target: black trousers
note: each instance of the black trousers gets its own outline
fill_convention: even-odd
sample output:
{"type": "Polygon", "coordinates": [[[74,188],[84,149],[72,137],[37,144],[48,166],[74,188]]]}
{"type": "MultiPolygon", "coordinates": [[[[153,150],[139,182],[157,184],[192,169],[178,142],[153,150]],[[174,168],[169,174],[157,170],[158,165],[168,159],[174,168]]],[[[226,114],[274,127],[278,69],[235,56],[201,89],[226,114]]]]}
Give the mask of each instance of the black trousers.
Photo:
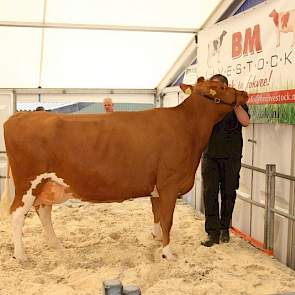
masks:
{"type": "Polygon", "coordinates": [[[239,175],[241,167],[241,158],[227,158],[223,159],[203,157],[202,162],[203,193],[205,211],[205,229],[208,234],[213,235],[219,235],[220,230],[229,230],[236,197],[236,190],[239,186],[239,175]],[[221,209],[219,214],[219,202],[218,200],[219,190],[221,194],[221,209]]]}

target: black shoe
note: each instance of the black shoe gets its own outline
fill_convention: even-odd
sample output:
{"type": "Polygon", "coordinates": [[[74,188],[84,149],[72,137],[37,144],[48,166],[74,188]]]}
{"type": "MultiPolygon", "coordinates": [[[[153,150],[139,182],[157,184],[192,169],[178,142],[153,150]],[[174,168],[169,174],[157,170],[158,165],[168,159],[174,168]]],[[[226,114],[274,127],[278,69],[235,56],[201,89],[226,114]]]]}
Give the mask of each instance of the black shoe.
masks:
{"type": "Polygon", "coordinates": [[[221,230],[220,235],[220,241],[223,243],[228,243],[230,241],[229,230],[221,230]]]}
{"type": "Polygon", "coordinates": [[[208,236],[207,240],[202,241],[201,244],[202,245],[206,247],[210,247],[214,245],[215,244],[219,244],[219,234],[218,236],[214,235],[208,235],[208,236]]]}

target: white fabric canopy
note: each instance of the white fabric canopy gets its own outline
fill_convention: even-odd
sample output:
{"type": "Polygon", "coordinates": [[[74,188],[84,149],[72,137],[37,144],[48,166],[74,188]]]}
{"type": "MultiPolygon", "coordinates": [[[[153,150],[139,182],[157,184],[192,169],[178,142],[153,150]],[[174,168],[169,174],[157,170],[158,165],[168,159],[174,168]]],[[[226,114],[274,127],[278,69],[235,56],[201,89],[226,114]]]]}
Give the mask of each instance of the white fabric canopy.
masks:
{"type": "Polygon", "coordinates": [[[217,0],[204,1],[200,0],[184,0],[180,1],[160,0],[57,0],[0,0],[0,7],[0,40],[2,40],[0,48],[0,88],[35,88],[39,86],[43,88],[117,88],[150,89],[155,88],[194,36],[193,31],[201,27],[210,14],[223,1],[217,0]],[[117,26],[120,30],[109,29],[101,30],[94,26],[117,26]],[[42,28],[42,23],[56,25],[60,28],[42,28]],[[142,31],[133,31],[134,27],[145,27],[142,31]],[[3,22],[7,22],[7,26],[3,26],[3,22]],[[156,32],[152,32],[152,28],[156,28],[156,32]],[[41,28],[36,27],[39,22],[41,28]]]}

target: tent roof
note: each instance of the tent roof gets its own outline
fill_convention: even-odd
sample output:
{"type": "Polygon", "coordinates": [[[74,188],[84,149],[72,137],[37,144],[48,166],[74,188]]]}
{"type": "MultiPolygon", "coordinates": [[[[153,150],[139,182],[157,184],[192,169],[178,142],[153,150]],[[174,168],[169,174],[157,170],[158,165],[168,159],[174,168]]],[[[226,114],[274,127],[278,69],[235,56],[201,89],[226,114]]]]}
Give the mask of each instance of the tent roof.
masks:
{"type": "Polygon", "coordinates": [[[40,86],[44,88],[103,88],[114,89],[118,88],[147,89],[156,88],[177,60],[192,41],[197,30],[203,26],[210,16],[223,4],[223,11],[233,1],[209,0],[211,1],[195,0],[172,1],[168,0],[104,0],[1,0],[0,5],[0,39],[2,40],[0,50],[0,88],[36,88],[40,86]]]}

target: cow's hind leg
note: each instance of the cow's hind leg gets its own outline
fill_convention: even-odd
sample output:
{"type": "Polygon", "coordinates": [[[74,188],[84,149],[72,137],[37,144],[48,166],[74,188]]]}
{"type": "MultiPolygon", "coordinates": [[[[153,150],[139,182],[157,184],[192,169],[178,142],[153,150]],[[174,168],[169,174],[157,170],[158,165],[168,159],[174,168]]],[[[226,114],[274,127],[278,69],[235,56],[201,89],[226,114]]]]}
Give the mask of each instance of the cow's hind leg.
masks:
{"type": "Polygon", "coordinates": [[[17,195],[16,195],[13,203],[11,207],[12,215],[13,240],[14,244],[14,258],[21,262],[26,261],[27,259],[22,238],[22,231],[24,223],[25,217],[28,212],[32,206],[35,200],[34,196],[28,192],[27,194],[22,197],[22,198],[17,195]],[[19,204],[19,200],[22,200],[22,204],[19,204]]]}
{"type": "Polygon", "coordinates": [[[57,237],[54,231],[51,218],[52,206],[53,205],[39,205],[41,206],[36,206],[35,208],[39,217],[44,230],[45,237],[49,246],[52,248],[60,249],[63,247],[62,246],[57,237]]]}
{"type": "Polygon", "coordinates": [[[175,207],[177,197],[177,193],[170,191],[172,190],[168,190],[166,191],[160,192],[160,222],[163,234],[163,240],[162,238],[163,246],[163,258],[171,259],[175,259],[175,257],[172,252],[169,245],[170,241],[170,232],[173,222],[173,215],[175,207]]]}

